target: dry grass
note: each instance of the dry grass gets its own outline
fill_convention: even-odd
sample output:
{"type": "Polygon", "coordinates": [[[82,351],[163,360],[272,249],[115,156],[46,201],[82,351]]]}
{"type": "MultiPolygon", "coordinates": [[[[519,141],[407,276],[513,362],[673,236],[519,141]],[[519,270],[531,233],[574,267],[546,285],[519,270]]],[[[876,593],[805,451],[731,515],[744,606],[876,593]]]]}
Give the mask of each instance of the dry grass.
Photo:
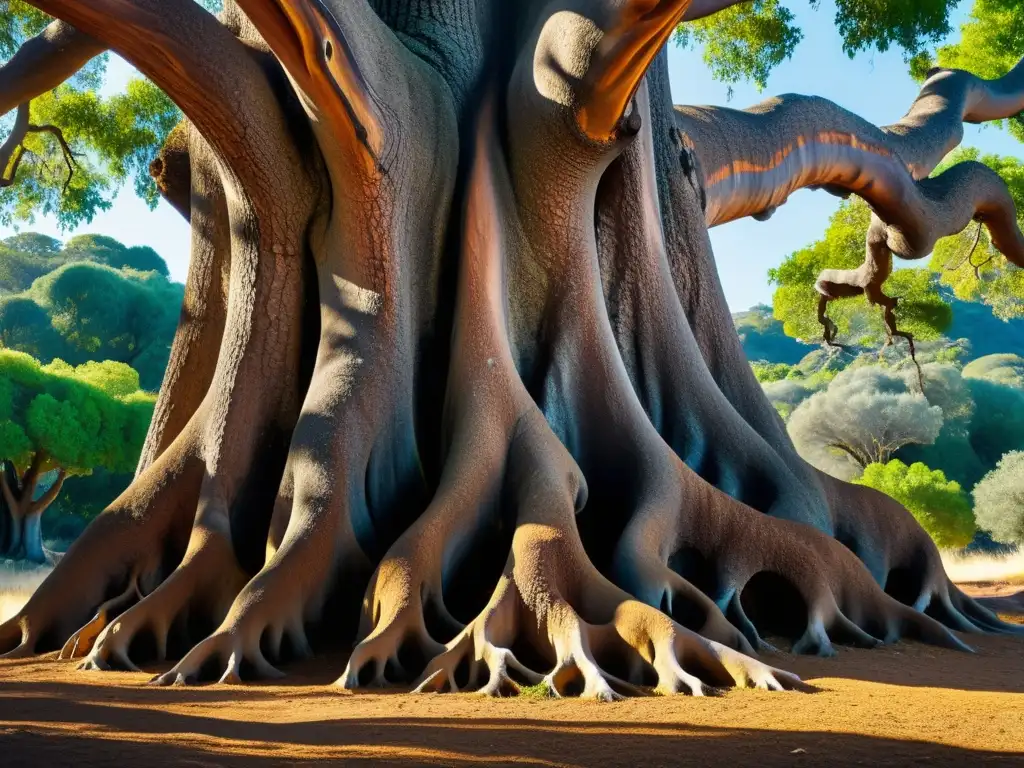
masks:
{"type": "Polygon", "coordinates": [[[952,581],[959,584],[983,583],[1018,584],[1024,585],[1024,550],[1005,555],[971,555],[943,554],[943,563],[952,581]]]}
{"type": "Polygon", "coordinates": [[[4,621],[17,613],[38,586],[50,571],[52,567],[6,561],[0,561],[0,622],[4,621]]]}

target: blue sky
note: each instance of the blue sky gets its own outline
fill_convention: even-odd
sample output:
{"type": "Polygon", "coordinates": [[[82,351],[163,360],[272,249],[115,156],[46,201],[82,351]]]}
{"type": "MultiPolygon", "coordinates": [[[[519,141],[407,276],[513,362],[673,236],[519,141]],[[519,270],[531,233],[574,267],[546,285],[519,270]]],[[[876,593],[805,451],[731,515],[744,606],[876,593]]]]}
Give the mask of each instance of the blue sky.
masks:
{"type": "MultiPolygon", "coordinates": [[[[842,52],[841,41],[834,27],[835,8],[832,0],[823,0],[818,11],[811,10],[807,0],[790,0],[785,4],[793,10],[805,35],[793,58],[774,70],[764,94],[747,85],[734,86],[731,102],[725,85],[712,80],[698,52],[672,47],[670,59],[672,89],[677,103],[714,104],[745,108],[772,94],[799,92],[824,96],[876,124],[888,124],[901,118],[918,91],[899,52],[863,54],[851,60],[842,52]]],[[[819,238],[840,201],[824,192],[800,191],[766,223],[746,219],[711,230],[719,270],[729,304],[734,311],[770,301],[771,291],[765,273],[790,253],[819,238]]],[[[183,281],[187,272],[189,252],[189,229],[183,218],[164,203],[152,212],[128,189],[122,191],[111,210],[101,214],[91,223],[73,232],[60,232],[51,219],[39,218],[29,229],[64,238],[80,233],[93,232],[109,235],[129,245],[151,245],[168,261],[173,278],[183,281]]],[[[975,146],[986,152],[1024,156],[1024,146],[995,127],[968,126],[964,145],[975,146]]],[[[112,59],[106,89],[117,90],[135,72],[123,61],[112,59]]],[[[954,19],[956,25],[966,18],[973,0],[963,0],[954,19]]],[[[0,226],[0,238],[13,233],[0,226]]]]}

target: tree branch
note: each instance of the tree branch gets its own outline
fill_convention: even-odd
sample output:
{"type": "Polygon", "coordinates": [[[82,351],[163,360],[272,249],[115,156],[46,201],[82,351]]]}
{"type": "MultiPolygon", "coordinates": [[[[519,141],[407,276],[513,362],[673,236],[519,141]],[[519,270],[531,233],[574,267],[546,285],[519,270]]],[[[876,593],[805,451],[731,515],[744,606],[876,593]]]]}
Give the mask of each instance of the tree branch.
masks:
{"type": "Polygon", "coordinates": [[[594,141],[610,141],[619,129],[620,123],[626,116],[636,91],[654,60],[691,5],[691,0],[627,0],[595,50],[582,87],[580,105],[577,111],[577,119],[581,129],[594,141]]]}
{"type": "Polygon", "coordinates": [[[27,514],[35,514],[45,510],[56,498],[60,492],[66,477],[66,470],[60,467],[56,480],[46,492],[37,500],[31,503],[27,514]]]}
{"type": "Polygon", "coordinates": [[[750,0],[693,0],[683,18],[683,22],[689,22],[710,16],[735,5],[750,2],[750,0]]]}
{"type": "Polygon", "coordinates": [[[929,78],[908,114],[896,124],[881,129],[825,99],[795,95],[777,97],[744,111],[707,107],[677,107],[676,122],[702,174],[707,201],[706,215],[709,226],[771,211],[783,204],[794,191],[808,187],[855,193],[863,197],[886,218],[886,211],[897,213],[906,195],[915,196],[909,183],[928,177],[940,160],[962,140],[963,121],[978,122],[1010,117],[1024,110],[1024,60],[999,80],[987,81],[962,71],[939,70],[929,78]]]}
{"type": "Polygon", "coordinates": [[[26,41],[9,61],[0,68],[0,115],[5,114],[18,106],[58,86],[77,72],[90,60],[105,50],[102,44],[63,21],[58,20],[52,23],[38,35],[26,41]]]}
{"type": "Polygon", "coordinates": [[[86,4],[76,0],[30,0],[31,5],[70,24],[116,51],[150,78],[174,100],[235,173],[246,179],[250,191],[260,186],[270,195],[275,186],[272,169],[266,168],[252,145],[263,133],[256,126],[266,126],[269,119],[284,123],[278,101],[255,57],[225,26],[191,0],[92,0],[86,4]]]}
{"type": "Polygon", "coordinates": [[[384,133],[380,109],[353,50],[354,39],[382,23],[367,3],[329,0],[236,0],[239,6],[253,23],[296,84],[317,109],[327,117],[336,136],[350,136],[368,154],[374,169],[383,151],[384,133]]]}
{"type": "Polygon", "coordinates": [[[30,110],[28,102],[20,104],[10,135],[0,147],[0,188],[9,186],[13,181],[24,153],[23,143],[30,127],[30,110]]]}

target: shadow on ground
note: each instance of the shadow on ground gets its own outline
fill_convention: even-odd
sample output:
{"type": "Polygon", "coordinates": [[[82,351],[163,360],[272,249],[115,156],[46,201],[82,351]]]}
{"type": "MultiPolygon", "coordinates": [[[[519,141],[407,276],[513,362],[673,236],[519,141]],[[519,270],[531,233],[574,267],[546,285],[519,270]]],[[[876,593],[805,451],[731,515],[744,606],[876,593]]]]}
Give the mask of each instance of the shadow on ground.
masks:
{"type": "Polygon", "coordinates": [[[21,712],[3,712],[0,734],[5,766],[122,765],[153,766],[242,766],[303,765],[318,762],[389,765],[420,765],[655,766],[755,765],[764,766],[817,765],[901,766],[924,763],[930,766],[1024,765],[1022,754],[956,748],[937,744],[839,733],[735,729],[668,723],[616,723],[614,708],[608,708],[609,722],[471,719],[350,719],[293,723],[240,722],[110,705],[52,701],[45,696],[26,699],[21,712]],[[45,713],[59,712],[64,724],[40,722],[45,713]]]}

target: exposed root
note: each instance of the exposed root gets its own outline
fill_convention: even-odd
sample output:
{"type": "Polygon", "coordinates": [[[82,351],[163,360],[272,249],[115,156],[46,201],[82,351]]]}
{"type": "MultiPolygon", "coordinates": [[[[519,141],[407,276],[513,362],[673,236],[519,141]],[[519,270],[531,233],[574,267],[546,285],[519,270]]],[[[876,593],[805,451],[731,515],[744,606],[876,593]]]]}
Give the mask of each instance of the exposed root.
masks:
{"type": "Polygon", "coordinates": [[[168,658],[168,642],[176,620],[187,643],[195,642],[196,638],[187,637],[189,619],[195,622],[197,617],[188,615],[202,612],[212,626],[219,624],[226,614],[232,601],[244,585],[247,578],[238,565],[224,531],[213,531],[199,524],[193,532],[189,549],[179,567],[150,594],[115,619],[108,620],[109,625],[96,635],[91,652],[87,643],[91,630],[82,637],[83,631],[94,626],[95,620],[77,633],[78,639],[70,649],[71,640],[66,644],[67,656],[62,650],[62,658],[74,658],[87,656],[79,669],[104,671],[114,667],[136,670],[136,665],[131,659],[132,644],[144,630],[150,632],[154,643],[153,654],[155,661],[162,662],[168,658]]]}
{"type": "Polygon", "coordinates": [[[130,605],[134,602],[141,601],[143,596],[138,583],[138,577],[133,575],[128,586],[123,593],[101,604],[95,616],[84,626],[75,632],[66,642],[57,657],[62,660],[80,658],[89,653],[98,637],[110,623],[112,619],[120,614],[130,605]]]}
{"type": "MultiPolygon", "coordinates": [[[[655,609],[634,600],[602,577],[587,561],[570,518],[560,524],[522,521],[516,533],[509,563],[487,608],[437,656],[430,661],[417,684],[417,692],[472,691],[491,696],[517,695],[524,686],[543,685],[549,696],[575,695],[604,702],[644,693],[707,695],[729,686],[764,688],[770,690],[810,690],[797,678],[688,631],[655,609]],[[545,669],[533,669],[512,651],[520,645],[545,669]]],[[[347,689],[362,686],[361,669],[351,664],[339,683],[347,689]]]]}

